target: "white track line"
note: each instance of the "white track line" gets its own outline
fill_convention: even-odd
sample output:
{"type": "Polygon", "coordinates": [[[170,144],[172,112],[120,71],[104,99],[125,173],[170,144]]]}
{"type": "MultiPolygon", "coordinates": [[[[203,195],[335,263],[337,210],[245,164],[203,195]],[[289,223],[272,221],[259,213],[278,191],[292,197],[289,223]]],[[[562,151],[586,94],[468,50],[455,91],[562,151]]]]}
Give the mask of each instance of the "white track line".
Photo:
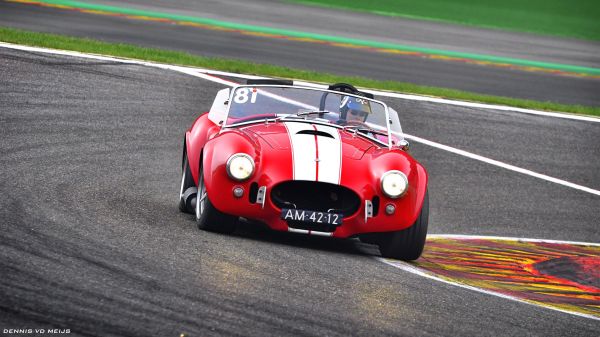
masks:
{"type": "Polygon", "coordinates": [[[455,148],[404,133],[404,137],[411,140],[433,147],[440,149],[466,157],[480,161],[506,169],[558,184],[600,196],[600,190],[598,190],[587,187],[549,176],[502,162],[455,148]]]}
{"type": "MultiPolygon", "coordinates": [[[[531,305],[577,316],[596,320],[600,320],[600,317],[566,310],[549,306],[546,306],[524,300],[520,298],[464,284],[457,281],[453,281],[436,276],[434,273],[418,267],[406,262],[395,260],[391,260],[379,257],[375,257],[376,260],[407,272],[444,283],[482,293],[531,305]]],[[[507,237],[485,236],[451,235],[437,234],[439,235],[428,235],[427,238],[438,238],[461,239],[465,240],[472,239],[507,240],[507,241],[528,242],[570,244],[575,245],[600,247],[599,243],[593,243],[566,241],[507,237]]]]}
{"type": "MultiPolygon", "coordinates": [[[[517,112],[522,113],[550,117],[592,122],[600,122],[600,118],[590,116],[586,116],[556,112],[550,112],[498,105],[478,103],[415,95],[385,91],[371,90],[367,89],[366,91],[380,96],[404,99],[459,106],[479,108],[488,110],[517,112]]],[[[226,72],[200,68],[191,67],[175,66],[152,62],[114,57],[63,50],[26,46],[0,42],[0,47],[21,50],[47,53],[51,54],[73,56],[92,59],[112,61],[133,64],[137,64],[166,69],[181,71],[186,69],[200,73],[220,76],[233,77],[247,79],[263,79],[266,77],[226,72]]],[[[293,81],[297,84],[323,88],[328,86],[318,84],[300,81],[293,81]]]]}
{"type": "MultiPolygon", "coordinates": [[[[130,59],[126,59],[69,51],[26,46],[12,44],[0,42],[0,47],[20,50],[78,57],[83,58],[117,62],[128,64],[142,65],[157,68],[171,70],[208,80],[217,83],[229,86],[236,86],[238,83],[220,78],[219,76],[225,76],[249,79],[265,78],[262,77],[230,73],[198,68],[178,66],[144,61],[130,59]]],[[[404,134],[405,137],[414,141],[496,166],[534,177],[596,195],[600,195],[600,191],[587,187],[518,167],[452,147],[431,141],[415,136],[404,134]]],[[[596,122],[600,122],[599,118],[545,112],[532,110],[538,115],[596,122]]],[[[369,91],[377,95],[409,99],[428,100],[435,103],[427,97],[400,94],[376,91],[369,91]]],[[[444,100],[456,105],[460,105],[488,109],[497,109],[496,106],[466,102],[444,100]]],[[[305,82],[296,81],[297,84],[318,87],[325,87],[327,86],[305,82]]],[[[520,109],[508,107],[503,107],[504,110],[523,112],[528,109],[520,109]]]]}

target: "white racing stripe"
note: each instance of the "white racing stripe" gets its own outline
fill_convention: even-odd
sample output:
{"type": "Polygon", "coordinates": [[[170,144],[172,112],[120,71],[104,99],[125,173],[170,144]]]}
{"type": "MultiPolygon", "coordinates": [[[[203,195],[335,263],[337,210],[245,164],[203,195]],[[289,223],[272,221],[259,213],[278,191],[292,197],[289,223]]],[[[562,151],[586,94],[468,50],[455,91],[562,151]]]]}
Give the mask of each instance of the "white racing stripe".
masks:
{"type": "Polygon", "coordinates": [[[316,125],[302,122],[285,122],[284,124],[287,130],[292,150],[293,169],[294,171],[293,176],[295,180],[320,181],[339,185],[341,169],[341,142],[339,133],[337,129],[332,127],[316,125]],[[319,136],[312,133],[302,133],[305,132],[314,132],[316,131],[327,133],[333,137],[319,136]]]}
{"type": "MultiPolygon", "coordinates": [[[[220,78],[213,75],[252,79],[258,79],[263,77],[231,73],[198,68],[176,66],[129,59],[124,59],[76,52],[18,45],[0,42],[0,47],[59,55],[71,56],[83,58],[119,62],[129,64],[141,65],[176,71],[225,85],[230,86],[238,85],[238,83],[220,78]]],[[[600,122],[600,118],[524,109],[502,106],[448,100],[436,98],[401,94],[381,91],[365,90],[367,91],[382,96],[449,104],[480,108],[484,109],[520,112],[548,117],[552,117],[569,119],[592,122],[600,122]]],[[[600,195],[600,191],[518,167],[441,144],[405,134],[406,138],[447,151],[517,172],[592,194],[600,195]]],[[[322,88],[326,88],[326,86],[307,82],[295,81],[296,84],[322,88]]]]}
{"type": "Polygon", "coordinates": [[[318,181],[336,184],[340,184],[342,160],[342,143],[340,137],[339,131],[337,128],[320,125],[313,125],[318,130],[333,136],[333,138],[322,136],[317,136],[319,156],[319,172],[318,181]]]}
{"type": "Polygon", "coordinates": [[[284,124],[287,130],[292,150],[293,170],[293,174],[294,180],[301,180],[316,181],[316,176],[317,164],[315,160],[317,148],[316,149],[314,135],[308,134],[297,134],[301,131],[312,131],[314,130],[311,124],[299,122],[286,122],[284,124]]]}

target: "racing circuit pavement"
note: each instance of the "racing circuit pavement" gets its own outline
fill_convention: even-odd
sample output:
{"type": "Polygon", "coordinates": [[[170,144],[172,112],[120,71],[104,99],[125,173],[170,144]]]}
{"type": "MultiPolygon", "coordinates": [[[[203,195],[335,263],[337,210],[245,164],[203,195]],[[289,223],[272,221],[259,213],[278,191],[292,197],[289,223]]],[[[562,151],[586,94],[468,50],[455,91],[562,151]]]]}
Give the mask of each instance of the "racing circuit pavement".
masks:
{"type": "MultiPolygon", "coordinates": [[[[400,81],[422,85],[451,88],[484,94],[592,106],[600,106],[600,78],[576,77],[520,70],[504,66],[494,66],[451,61],[446,58],[426,58],[395,53],[382,53],[367,49],[347,48],[326,44],[295,41],[279,37],[269,37],[188,26],[169,22],[161,22],[86,13],[60,8],[51,8],[2,0],[0,4],[0,25],[23,29],[93,38],[111,42],[124,42],[143,46],[184,51],[198,55],[231,58],[350,76],[360,76],[374,79],[400,81]]],[[[92,3],[164,13],[184,15],[275,28],[393,43],[404,45],[573,65],[600,68],[600,43],[588,41],[467,27],[436,22],[386,17],[369,14],[306,6],[271,0],[222,0],[218,1],[160,0],[129,0],[125,1],[105,0],[83,1],[92,3]]]]}
{"type": "MultiPolygon", "coordinates": [[[[190,336],[346,336],[350,335],[447,336],[599,336],[599,321],[499,298],[427,279],[392,267],[374,258],[378,250],[354,240],[342,240],[277,233],[245,224],[232,236],[199,231],[190,215],[179,213],[177,205],[183,132],[201,111],[208,109],[220,85],[166,70],[0,48],[1,193],[0,213],[0,328],[68,328],[74,336],[176,336],[185,331],[190,336]]],[[[411,152],[429,169],[431,205],[430,233],[478,234],[600,242],[598,219],[600,197],[414,143],[411,152]]],[[[400,113],[404,129],[409,133],[595,188],[600,188],[599,137],[600,123],[588,122],[387,99],[400,113]]]]}

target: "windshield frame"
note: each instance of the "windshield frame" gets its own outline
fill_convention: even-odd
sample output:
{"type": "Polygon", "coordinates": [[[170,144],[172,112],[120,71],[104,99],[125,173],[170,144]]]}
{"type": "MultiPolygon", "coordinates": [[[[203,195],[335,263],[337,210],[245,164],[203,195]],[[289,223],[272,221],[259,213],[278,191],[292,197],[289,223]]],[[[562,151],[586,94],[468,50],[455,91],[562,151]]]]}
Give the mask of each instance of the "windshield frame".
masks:
{"type": "MultiPolygon", "coordinates": [[[[221,128],[230,128],[265,122],[272,121],[276,122],[281,120],[285,120],[291,117],[295,117],[295,114],[263,118],[235,123],[227,124],[227,120],[231,109],[234,93],[240,88],[286,88],[316,91],[323,93],[330,93],[338,95],[350,96],[365,99],[371,102],[382,105],[384,109],[386,125],[387,143],[378,139],[371,137],[364,133],[358,132],[355,133],[385,146],[391,149],[393,145],[392,140],[392,132],[390,124],[390,111],[386,103],[382,101],[351,93],[312,87],[297,85],[276,85],[270,84],[250,85],[244,84],[232,87],[230,91],[229,98],[227,102],[227,108],[223,123],[221,128]]],[[[298,117],[298,119],[295,118],[291,120],[296,122],[313,123],[328,126],[349,131],[353,129],[340,125],[315,119],[309,119],[298,117]]],[[[294,100],[281,95],[282,101],[285,100],[293,101],[294,100]]],[[[299,106],[306,103],[297,102],[299,106]]],[[[384,132],[383,128],[376,131],[384,132]]],[[[369,122],[364,124],[369,126],[369,122]]],[[[382,126],[377,124],[377,126],[384,127],[382,126]]],[[[316,110],[320,108],[318,106],[316,110]]]]}

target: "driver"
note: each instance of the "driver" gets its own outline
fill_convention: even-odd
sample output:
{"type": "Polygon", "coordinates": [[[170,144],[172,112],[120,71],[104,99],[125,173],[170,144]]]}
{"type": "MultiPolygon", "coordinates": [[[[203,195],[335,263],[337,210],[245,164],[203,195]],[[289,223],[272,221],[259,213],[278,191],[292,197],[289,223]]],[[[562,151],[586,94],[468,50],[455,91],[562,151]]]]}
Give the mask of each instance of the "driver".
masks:
{"type": "Polygon", "coordinates": [[[359,122],[364,123],[371,111],[370,103],[365,99],[357,97],[349,96],[344,96],[341,102],[340,107],[340,119],[337,123],[341,125],[345,125],[349,122],[359,122]]]}

